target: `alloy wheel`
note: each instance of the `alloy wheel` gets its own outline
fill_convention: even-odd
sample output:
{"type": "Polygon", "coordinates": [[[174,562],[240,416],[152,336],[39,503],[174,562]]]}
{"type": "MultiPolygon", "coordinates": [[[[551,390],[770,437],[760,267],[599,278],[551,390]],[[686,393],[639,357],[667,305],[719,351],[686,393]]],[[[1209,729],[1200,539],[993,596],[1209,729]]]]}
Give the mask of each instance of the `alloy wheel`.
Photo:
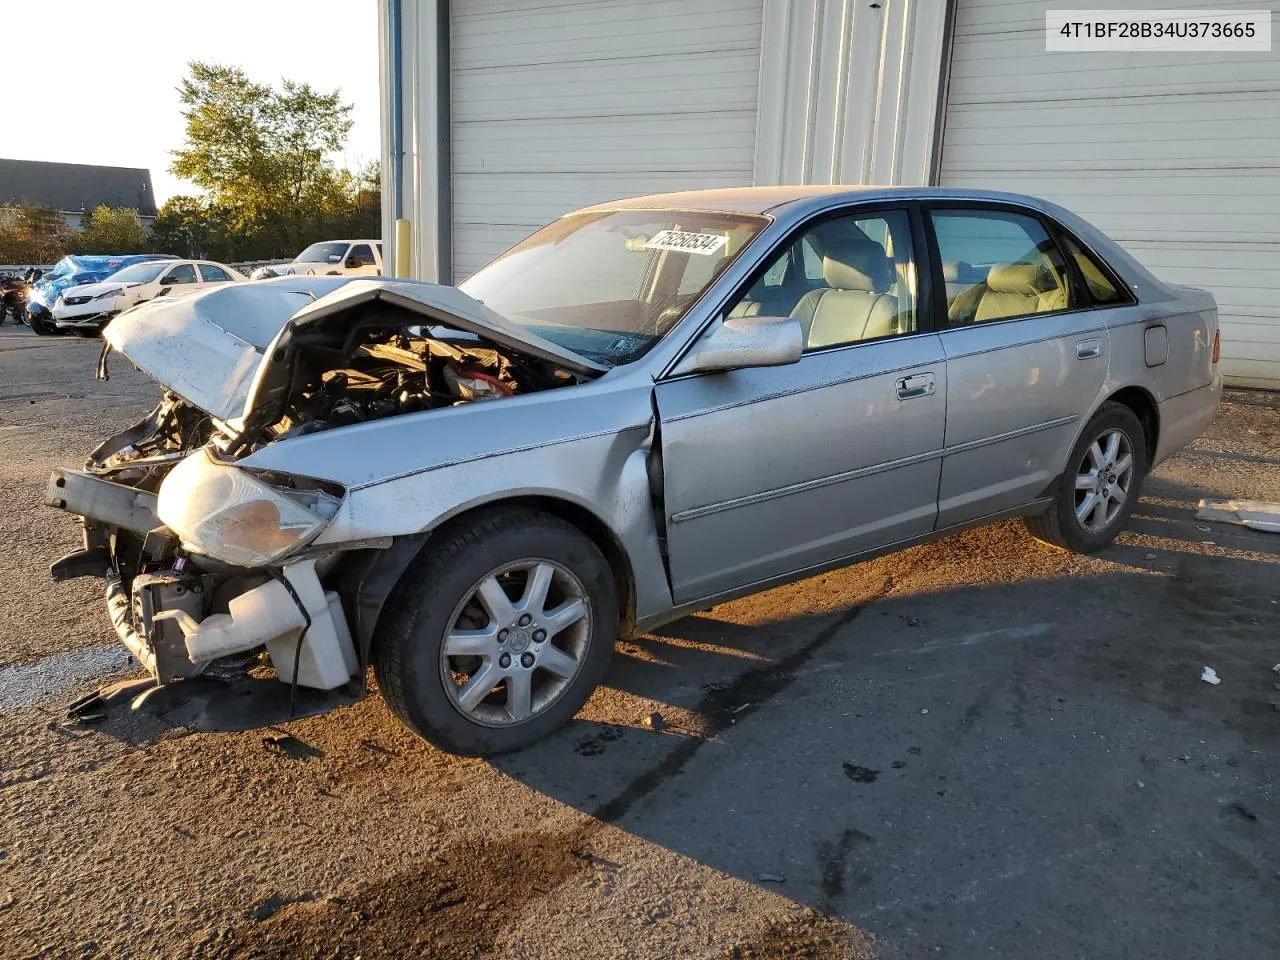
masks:
{"type": "Polygon", "coordinates": [[[1089,533],[1098,533],[1107,528],[1122,511],[1129,497],[1134,478],[1134,460],[1130,438],[1121,430],[1112,427],[1101,433],[1087,449],[1077,471],[1075,482],[1075,516],[1082,529],[1089,533]]]}
{"type": "Polygon", "coordinates": [[[568,688],[584,662],[591,638],[592,618],[589,597],[580,580],[564,566],[547,559],[527,559],[505,564],[489,572],[472,586],[452,613],[441,650],[444,685],[452,704],[473,722],[488,726],[505,726],[525,722],[553,705],[568,688]]]}

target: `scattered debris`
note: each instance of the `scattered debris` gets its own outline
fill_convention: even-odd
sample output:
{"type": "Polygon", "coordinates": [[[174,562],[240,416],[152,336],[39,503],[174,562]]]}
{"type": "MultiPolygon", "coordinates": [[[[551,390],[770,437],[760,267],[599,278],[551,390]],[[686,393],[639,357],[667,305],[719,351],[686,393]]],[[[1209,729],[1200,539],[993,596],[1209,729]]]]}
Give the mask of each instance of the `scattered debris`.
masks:
{"type": "Polygon", "coordinates": [[[1280,673],[1280,663],[1276,663],[1272,668],[1272,671],[1276,673],[1280,673]]]}
{"type": "Polygon", "coordinates": [[[842,765],[843,770],[848,778],[856,782],[863,783],[871,783],[876,781],[879,775],[879,771],[874,769],[854,764],[846,761],[842,765]]]}
{"type": "Polygon", "coordinates": [[[1200,678],[1203,681],[1213,685],[1217,685],[1221,682],[1219,677],[1214,669],[1208,666],[1204,666],[1202,674],[1200,678]]]}
{"type": "Polygon", "coordinates": [[[908,616],[901,617],[908,627],[919,627],[922,622],[919,618],[908,616]]]}
{"type": "Polygon", "coordinates": [[[613,869],[620,869],[620,864],[597,855],[589,851],[583,850],[575,849],[570,851],[573,856],[597,866],[613,869]]]}
{"type": "Polygon", "coordinates": [[[760,882],[781,884],[786,882],[785,876],[779,874],[767,873],[761,873],[758,878],[760,882]]]}
{"type": "Polygon", "coordinates": [[[1208,525],[1204,524],[1198,524],[1196,529],[1202,532],[1210,532],[1212,528],[1208,525]]]}
{"type": "Polygon", "coordinates": [[[655,731],[661,731],[670,726],[660,712],[652,712],[644,719],[643,724],[646,728],[655,731]]]}
{"type": "Polygon", "coordinates": [[[907,765],[906,761],[902,760],[894,760],[891,765],[895,769],[901,769],[906,767],[907,765]]]}
{"type": "Polygon", "coordinates": [[[1153,561],[1157,559],[1157,555],[1153,553],[1147,553],[1144,558],[1147,561],[1153,561]]]}
{"type": "Polygon", "coordinates": [[[922,715],[927,715],[929,712],[928,708],[921,708],[920,713],[922,715]]]}
{"type": "Polygon", "coordinates": [[[1141,780],[1135,780],[1137,787],[1141,788],[1145,788],[1145,782],[1141,780]]]}
{"type": "MultiPolygon", "coordinates": [[[[1280,533],[1280,502],[1255,501],[1251,500],[1219,500],[1201,499],[1195,517],[1199,519],[1236,524],[1252,529],[1272,533],[1280,533]]],[[[1208,526],[1199,526],[1198,529],[1209,530],[1208,526]]]]}

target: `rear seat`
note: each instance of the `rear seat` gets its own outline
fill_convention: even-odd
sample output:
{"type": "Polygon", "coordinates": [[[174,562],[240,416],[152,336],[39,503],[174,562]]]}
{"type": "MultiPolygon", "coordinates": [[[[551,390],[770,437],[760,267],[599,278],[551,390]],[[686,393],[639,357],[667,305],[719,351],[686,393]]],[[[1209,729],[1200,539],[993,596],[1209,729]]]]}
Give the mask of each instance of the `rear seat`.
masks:
{"type": "Polygon", "coordinates": [[[1003,318],[1049,312],[1065,308],[1066,302],[1065,291],[1059,287],[1054,277],[1046,267],[1038,264],[1013,263],[992,265],[985,281],[971,287],[955,299],[949,308],[948,319],[951,324],[968,324],[1003,318]]]}

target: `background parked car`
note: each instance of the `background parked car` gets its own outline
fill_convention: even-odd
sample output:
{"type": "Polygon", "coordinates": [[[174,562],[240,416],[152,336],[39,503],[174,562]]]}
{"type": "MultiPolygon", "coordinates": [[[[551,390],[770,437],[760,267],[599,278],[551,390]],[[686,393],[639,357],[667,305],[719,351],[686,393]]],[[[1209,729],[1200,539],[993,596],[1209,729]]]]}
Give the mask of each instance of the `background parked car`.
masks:
{"type": "Polygon", "coordinates": [[[134,305],[161,296],[193,292],[217,284],[247,280],[244,275],[226,265],[206,261],[184,260],[174,262],[166,261],[138,263],[125,267],[103,281],[68,288],[59,294],[53,305],[52,315],[57,329],[88,337],[96,336],[117,313],[134,305]]]}
{"type": "Polygon", "coordinates": [[[68,255],[56,263],[51,271],[31,287],[26,308],[26,319],[36,334],[51,335],[57,332],[52,316],[52,306],[61,292],[71,287],[104,280],[122,268],[140,262],[178,259],[172,254],[138,254],[122,256],[102,255],[98,256],[68,255]]]}
{"type": "Polygon", "coordinates": [[[308,247],[289,264],[278,268],[278,275],[382,275],[382,246],[379,240],[340,240],[319,242],[308,247]]]}

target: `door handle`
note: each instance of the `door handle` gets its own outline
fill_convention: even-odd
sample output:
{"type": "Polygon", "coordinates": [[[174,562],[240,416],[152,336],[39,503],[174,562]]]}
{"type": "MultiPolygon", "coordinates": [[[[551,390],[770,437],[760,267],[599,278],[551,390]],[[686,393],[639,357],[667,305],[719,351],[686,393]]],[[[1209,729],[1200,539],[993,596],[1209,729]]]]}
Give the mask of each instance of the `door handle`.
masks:
{"type": "Polygon", "coordinates": [[[1096,339],[1087,339],[1076,342],[1076,354],[1078,359],[1084,359],[1095,358],[1101,355],[1102,350],[1100,340],[1096,339]]]}
{"type": "Polygon", "coordinates": [[[934,378],[933,373],[923,373],[899,379],[897,383],[897,397],[902,400],[933,395],[935,391],[934,378]]]}

